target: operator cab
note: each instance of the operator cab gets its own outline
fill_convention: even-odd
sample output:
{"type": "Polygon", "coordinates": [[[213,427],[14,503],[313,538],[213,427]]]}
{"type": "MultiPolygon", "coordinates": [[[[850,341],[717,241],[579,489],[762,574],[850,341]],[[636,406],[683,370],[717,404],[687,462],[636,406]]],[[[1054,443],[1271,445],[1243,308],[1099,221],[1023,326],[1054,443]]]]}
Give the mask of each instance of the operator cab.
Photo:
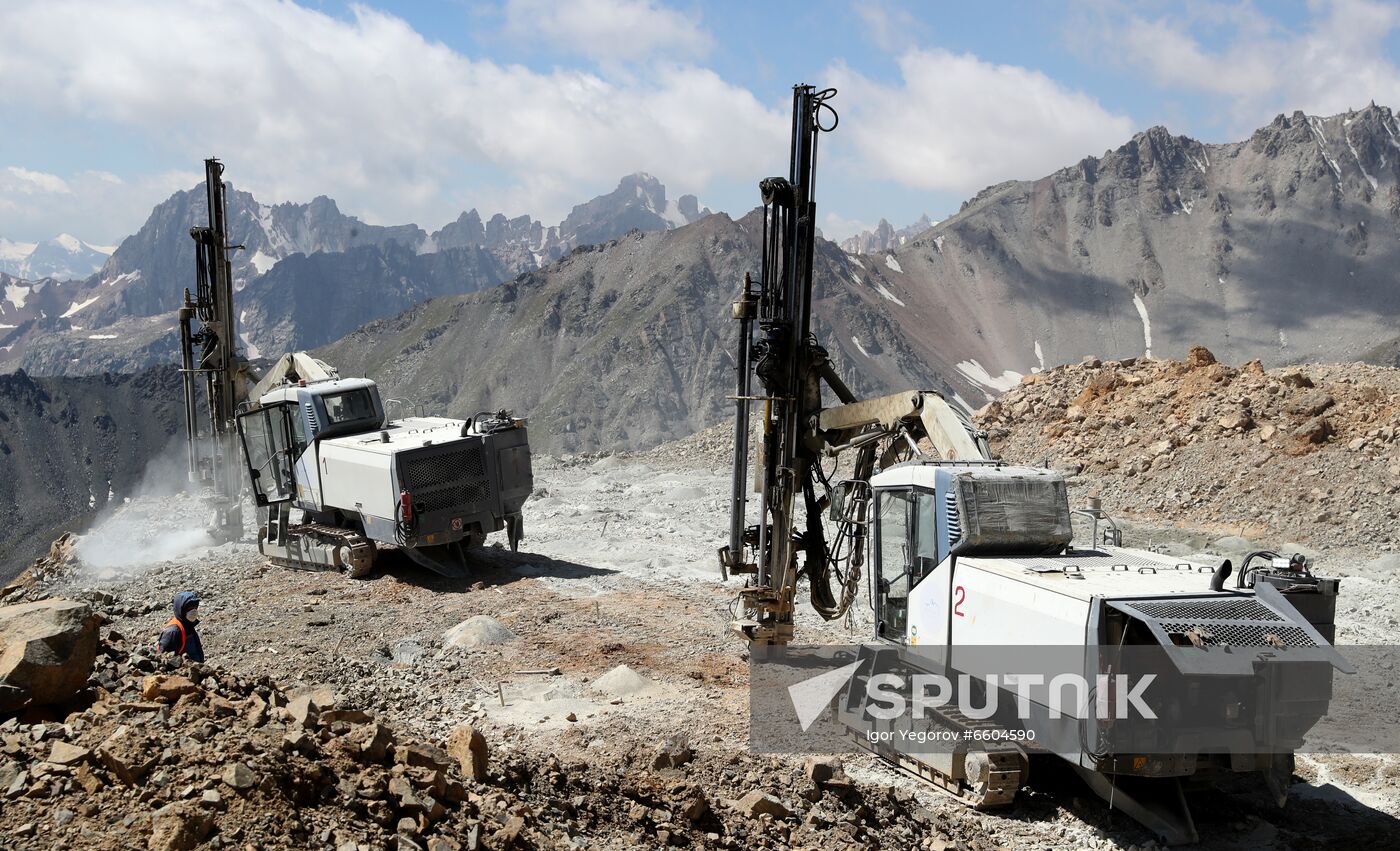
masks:
{"type": "Polygon", "coordinates": [[[295,495],[298,472],[305,482],[316,465],[307,463],[307,450],[319,440],[374,431],[383,428],[385,416],[380,394],[374,381],[363,378],[346,378],[280,387],[262,396],[257,408],[239,415],[238,424],[256,500],[259,506],[288,500],[295,495]]]}
{"type": "Polygon", "coordinates": [[[894,465],[869,480],[875,501],[875,530],[870,539],[877,634],[883,639],[902,643],[906,640],[911,590],[936,572],[950,555],[1053,555],[1064,551],[1072,539],[1067,488],[1062,475],[1047,469],[1009,466],[996,462],[949,461],[945,462],[912,461],[894,465]]]}

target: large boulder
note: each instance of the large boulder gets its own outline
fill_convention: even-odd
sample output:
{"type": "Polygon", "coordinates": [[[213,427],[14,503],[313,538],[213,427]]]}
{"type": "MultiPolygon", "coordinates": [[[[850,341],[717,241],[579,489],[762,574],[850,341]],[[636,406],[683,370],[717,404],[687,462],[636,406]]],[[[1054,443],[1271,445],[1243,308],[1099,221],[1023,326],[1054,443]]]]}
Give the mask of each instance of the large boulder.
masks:
{"type": "Polygon", "coordinates": [[[37,602],[0,607],[0,712],[15,712],[32,705],[61,704],[71,699],[85,686],[92,669],[96,654],[100,619],[85,602],[57,599],[50,599],[37,602]]]}

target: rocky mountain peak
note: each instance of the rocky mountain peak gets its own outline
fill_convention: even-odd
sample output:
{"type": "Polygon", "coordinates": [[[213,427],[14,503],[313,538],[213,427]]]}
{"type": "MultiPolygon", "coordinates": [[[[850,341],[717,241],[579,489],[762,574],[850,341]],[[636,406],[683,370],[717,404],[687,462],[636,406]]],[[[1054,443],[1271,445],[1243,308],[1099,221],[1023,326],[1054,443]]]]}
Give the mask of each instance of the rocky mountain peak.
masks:
{"type": "Polygon", "coordinates": [[[1205,146],[1200,142],[1187,136],[1173,134],[1164,126],[1158,125],[1136,134],[1128,142],[1099,158],[1089,170],[1096,180],[1100,174],[1111,174],[1122,179],[1132,180],[1150,178],[1161,187],[1174,186],[1193,173],[1205,174],[1210,158],[1205,146]]]}
{"type": "Polygon", "coordinates": [[[917,221],[906,227],[897,229],[882,217],[874,229],[863,231],[839,243],[843,251],[853,254],[867,254],[892,250],[906,244],[936,224],[924,213],[917,221]]]}
{"type": "Polygon", "coordinates": [[[0,238],[0,272],[22,279],[33,280],[48,278],[67,280],[86,278],[101,267],[113,252],[112,247],[92,245],[70,234],[64,233],[34,244],[0,238]]]}
{"type": "Polygon", "coordinates": [[[1374,192],[1382,183],[1397,184],[1397,167],[1400,163],[1400,125],[1391,109],[1372,102],[1362,109],[1331,116],[1310,116],[1299,110],[1288,115],[1280,114],[1268,125],[1255,132],[1248,143],[1252,151],[1271,158],[1291,157],[1310,170],[1321,174],[1330,171],[1338,190],[1348,186],[1369,187],[1374,192]]]}
{"type": "Polygon", "coordinates": [[[664,216],[667,208],[666,187],[655,177],[644,172],[636,172],[621,179],[614,195],[634,195],[637,202],[645,208],[664,216]]]}

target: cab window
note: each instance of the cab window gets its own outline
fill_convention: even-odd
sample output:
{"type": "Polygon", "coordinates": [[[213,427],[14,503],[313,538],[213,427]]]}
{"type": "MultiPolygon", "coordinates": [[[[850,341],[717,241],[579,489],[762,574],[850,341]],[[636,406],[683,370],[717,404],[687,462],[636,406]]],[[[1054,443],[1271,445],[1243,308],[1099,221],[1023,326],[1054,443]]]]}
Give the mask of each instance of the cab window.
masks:
{"type": "Polygon", "coordinates": [[[291,420],[295,418],[290,404],[279,404],[251,411],[238,416],[237,423],[255,499],[259,506],[288,501],[292,497],[295,487],[290,451],[291,447],[291,420]]]}
{"type": "Polygon", "coordinates": [[[334,394],[329,394],[322,397],[324,407],[329,425],[337,425],[375,417],[375,409],[369,390],[362,388],[334,394]]]}
{"type": "Polygon", "coordinates": [[[877,560],[878,576],[876,600],[877,633],[884,639],[904,642],[907,623],[908,596],[911,585],[912,560],[911,539],[914,499],[913,490],[886,490],[877,493],[877,560]]]}
{"type": "Polygon", "coordinates": [[[912,589],[935,569],[939,563],[936,527],[937,502],[934,494],[925,490],[910,488],[877,491],[876,565],[878,570],[876,598],[877,633],[886,640],[902,642],[906,640],[909,596],[912,589]]]}

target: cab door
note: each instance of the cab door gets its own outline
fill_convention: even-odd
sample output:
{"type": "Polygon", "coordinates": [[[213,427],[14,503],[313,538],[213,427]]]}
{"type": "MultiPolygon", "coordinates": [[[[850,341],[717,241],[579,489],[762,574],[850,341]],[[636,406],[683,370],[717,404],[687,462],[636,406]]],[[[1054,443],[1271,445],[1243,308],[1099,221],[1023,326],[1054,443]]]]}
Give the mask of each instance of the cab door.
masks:
{"type": "Polygon", "coordinates": [[[295,488],[292,428],[291,420],[297,413],[291,403],[263,407],[237,416],[237,423],[256,503],[260,506],[285,502],[295,496],[295,488]]]}
{"type": "Polygon", "coordinates": [[[877,489],[876,527],[874,536],[875,596],[876,631],[883,640],[902,643],[907,641],[909,598],[911,590],[936,569],[938,563],[935,515],[936,501],[932,492],[919,488],[877,489]]]}

